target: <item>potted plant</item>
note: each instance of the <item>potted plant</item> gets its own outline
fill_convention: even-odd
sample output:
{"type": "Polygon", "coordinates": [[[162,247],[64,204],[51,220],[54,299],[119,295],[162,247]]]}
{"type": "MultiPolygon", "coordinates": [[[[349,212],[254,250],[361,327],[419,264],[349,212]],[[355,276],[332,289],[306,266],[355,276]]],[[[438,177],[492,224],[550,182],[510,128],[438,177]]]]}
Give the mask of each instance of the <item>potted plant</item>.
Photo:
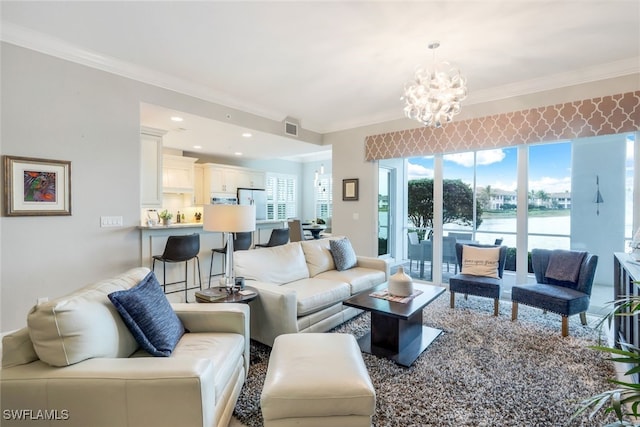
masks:
{"type": "MultiPolygon", "coordinates": [[[[640,413],[640,383],[632,380],[626,381],[615,379],[608,380],[617,387],[583,400],[578,409],[573,415],[572,420],[576,418],[587,410],[591,410],[590,418],[600,411],[614,414],[618,421],[606,425],[605,427],[636,426],[640,413]]],[[[590,347],[596,350],[611,354],[609,360],[623,364],[626,368],[625,376],[633,378],[640,374],[640,348],[629,344],[623,344],[622,349],[600,345],[590,347]]],[[[614,302],[614,308],[599,323],[600,328],[607,322],[609,326],[615,316],[630,316],[634,317],[640,314],[640,295],[630,295],[614,302]]],[[[639,282],[633,282],[638,287],[639,282]]]]}
{"type": "Polygon", "coordinates": [[[165,225],[169,225],[171,222],[172,217],[173,219],[173,214],[169,212],[166,209],[159,213],[159,217],[162,221],[164,226],[165,225]]]}

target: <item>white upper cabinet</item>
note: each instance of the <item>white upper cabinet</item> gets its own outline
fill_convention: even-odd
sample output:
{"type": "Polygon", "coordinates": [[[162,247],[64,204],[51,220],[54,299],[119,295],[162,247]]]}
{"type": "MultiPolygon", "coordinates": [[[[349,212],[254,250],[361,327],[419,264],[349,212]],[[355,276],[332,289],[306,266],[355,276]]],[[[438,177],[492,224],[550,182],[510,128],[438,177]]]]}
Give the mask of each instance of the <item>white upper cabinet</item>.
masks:
{"type": "MultiPolygon", "coordinates": [[[[266,175],[265,172],[240,167],[216,164],[205,164],[203,178],[203,200],[208,200],[212,193],[221,193],[236,194],[238,188],[265,188],[266,175]]],[[[197,200],[201,196],[196,196],[197,200]]]]}
{"type": "Polygon", "coordinates": [[[141,127],[141,176],[140,199],[142,208],[158,208],[162,206],[162,183],[163,179],[162,174],[162,154],[163,136],[166,132],[162,130],[145,127],[141,127]]]}
{"type": "Polygon", "coordinates": [[[205,166],[202,164],[194,164],[194,192],[193,205],[201,205],[205,204],[204,189],[204,180],[205,166]]]}
{"type": "Polygon", "coordinates": [[[245,170],[247,171],[243,171],[237,175],[237,188],[249,188],[264,189],[265,187],[266,176],[265,172],[259,171],[245,170]]]}
{"type": "Polygon", "coordinates": [[[194,158],[164,154],[163,159],[163,175],[162,180],[164,193],[194,193],[194,163],[198,160],[194,158]]]}

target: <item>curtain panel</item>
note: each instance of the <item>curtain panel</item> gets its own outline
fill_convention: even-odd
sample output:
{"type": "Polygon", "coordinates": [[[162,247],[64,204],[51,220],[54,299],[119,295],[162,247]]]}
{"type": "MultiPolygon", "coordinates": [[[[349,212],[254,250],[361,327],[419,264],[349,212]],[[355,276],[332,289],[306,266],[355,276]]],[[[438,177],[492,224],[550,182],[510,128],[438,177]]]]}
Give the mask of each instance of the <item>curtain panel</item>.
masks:
{"type": "Polygon", "coordinates": [[[365,140],[365,157],[368,161],[384,159],[400,158],[466,151],[499,148],[532,143],[632,132],[640,130],[640,91],[626,93],[548,106],[453,122],[439,128],[424,127],[369,136],[365,140]]]}

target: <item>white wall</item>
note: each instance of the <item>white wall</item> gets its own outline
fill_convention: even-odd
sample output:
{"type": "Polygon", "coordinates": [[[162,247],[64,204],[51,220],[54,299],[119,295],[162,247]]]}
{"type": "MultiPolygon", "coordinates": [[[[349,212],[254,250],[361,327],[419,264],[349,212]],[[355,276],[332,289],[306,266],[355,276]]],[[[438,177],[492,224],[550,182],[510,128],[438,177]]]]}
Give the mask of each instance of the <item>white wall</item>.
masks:
{"type": "Polygon", "coordinates": [[[625,252],[624,241],[625,209],[625,173],[626,141],[624,135],[609,135],[605,136],[575,140],[572,146],[571,194],[572,198],[571,223],[571,249],[586,250],[599,256],[594,283],[611,285],[613,280],[613,252],[625,252]],[[599,175],[600,189],[604,202],[599,207],[599,215],[597,215],[595,200],[596,188],[596,175],[599,175]]]}

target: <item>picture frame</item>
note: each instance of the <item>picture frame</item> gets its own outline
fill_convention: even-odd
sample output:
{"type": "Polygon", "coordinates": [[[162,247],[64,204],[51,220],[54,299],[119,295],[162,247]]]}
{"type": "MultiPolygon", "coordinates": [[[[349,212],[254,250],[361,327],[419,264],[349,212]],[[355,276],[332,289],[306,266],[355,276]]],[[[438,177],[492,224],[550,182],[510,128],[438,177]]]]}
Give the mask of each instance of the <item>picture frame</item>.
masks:
{"type": "Polygon", "coordinates": [[[3,155],[4,175],[4,192],[5,216],[58,216],[71,215],[71,161],[65,161],[3,155]]]}
{"type": "Polygon", "coordinates": [[[343,195],[342,200],[345,201],[357,201],[359,198],[359,180],[356,178],[352,179],[343,179],[342,184],[343,195]]]}

